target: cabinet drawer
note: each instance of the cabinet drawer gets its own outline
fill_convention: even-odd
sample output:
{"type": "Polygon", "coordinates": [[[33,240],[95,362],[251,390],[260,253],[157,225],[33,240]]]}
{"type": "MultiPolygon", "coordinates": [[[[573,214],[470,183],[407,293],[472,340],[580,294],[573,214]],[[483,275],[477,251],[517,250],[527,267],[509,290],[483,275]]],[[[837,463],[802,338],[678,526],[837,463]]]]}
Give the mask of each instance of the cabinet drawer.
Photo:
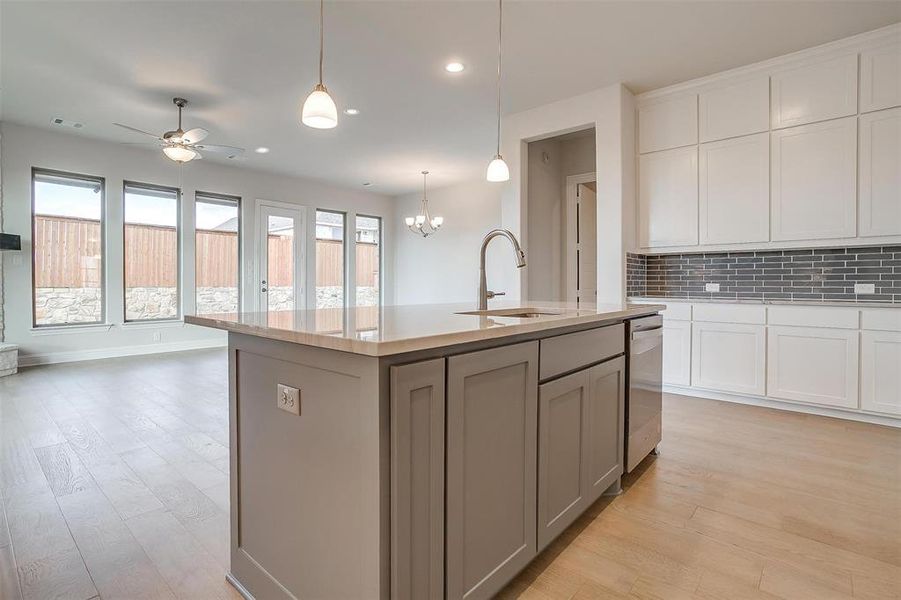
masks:
{"type": "Polygon", "coordinates": [[[694,304],[693,318],[694,322],[712,322],[742,324],[757,324],[762,325],[766,323],[766,307],[762,305],[709,304],[694,304]]]}
{"type": "Polygon", "coordinates": [[[859,329],[859,311],[853,308],[833,307],[808,307],[770,306],[768,312],[768,325],[777,325],[803,327],[816,327],[846,329],[859,329]]]}
{"type": "Polygon", "coordinates": [[[624,352],[624,324],[609,326],[540,340],[539,379],[544,380],[595,363],[624,352]]]}
{"type": "Polygon", "coordinates": [[[901,310],[894,308],[886,308],[884,309],[868,309],[862,310],[862,329],[867,330],[876,330],[901,332],[901,310]]]}

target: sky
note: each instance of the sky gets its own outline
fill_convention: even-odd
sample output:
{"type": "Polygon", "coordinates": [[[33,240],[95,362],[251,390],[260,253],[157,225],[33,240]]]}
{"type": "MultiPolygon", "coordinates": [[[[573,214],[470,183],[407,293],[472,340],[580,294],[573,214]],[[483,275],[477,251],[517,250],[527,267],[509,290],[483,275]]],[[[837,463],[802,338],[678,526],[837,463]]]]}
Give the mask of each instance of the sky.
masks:
{"type": "MultiPolygon", "coordinates": [[[[80,187],[37,181],[35,185],[35,214],[99,220],[101,215],[101,194],[88,187],[80,187]]],[[[166,226],[175,226],[177,222],[177,207],[175,198],[163,198],[128,192],[125,195],[125,215],[127,223],[166,226]]],[[[199,202],[196,206],[196,226],[200,229],[212,229],[237,216],[237,207],[199,202]]]]}

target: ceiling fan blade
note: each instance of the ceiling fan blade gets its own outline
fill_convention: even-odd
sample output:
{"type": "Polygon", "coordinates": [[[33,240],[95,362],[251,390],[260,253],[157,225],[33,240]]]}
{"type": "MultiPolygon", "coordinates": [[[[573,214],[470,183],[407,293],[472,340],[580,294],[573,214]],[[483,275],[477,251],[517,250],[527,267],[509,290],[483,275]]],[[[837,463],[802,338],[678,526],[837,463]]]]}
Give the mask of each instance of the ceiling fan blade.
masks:
{"type": "Polygon", "coordinates": [[[163,145],[158,142],[132,142],[128,143],[120,143],[120,145],[138,146],[149,147],[160,147],[163,145]]]}
{"type": "Polygon", "coordinates": [[[209,135],[208,131],[202,128],[193,128],[183,134],[182,139],[184,143],[191,144],[195,144],[205,139],[209,135]]]}
{"type": "Polygon", "coordinates": [[[156,139],[162,139],[158,135],[126,125],[118,123],[112,123],[115,125],[122,128],[138,133],[150,136],[156,139]]]}
{"type": "Polygon", "coordinates": [[[228,158],[236,158],[242,156],[245,150],[242,148],[220,145],[199,144],[192,147],[205,152],[210,152],[228,155],[228,158]]]}

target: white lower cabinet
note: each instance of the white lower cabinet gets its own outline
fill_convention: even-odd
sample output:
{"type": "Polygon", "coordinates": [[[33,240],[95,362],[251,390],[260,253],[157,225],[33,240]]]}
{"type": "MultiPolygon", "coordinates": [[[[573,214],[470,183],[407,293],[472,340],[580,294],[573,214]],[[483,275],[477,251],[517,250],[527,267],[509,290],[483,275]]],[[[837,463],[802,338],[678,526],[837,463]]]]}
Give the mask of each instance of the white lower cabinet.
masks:
{"type": "Polygon", "coordinates": [[[766,393],[766,327],[762,325],[723,323],[696,322],[692,324],[691,355],[691,376],[692,386],[728,392],[762,395],[766,393]]]}
{"type": "Polygon", "coordinates": [[[771,397],[788,400],[847,408],[858,408],[859,331],[835,329],[779,326],[770,326],[768,337],[767,395],[771,397]]]}
{"type": "Polygon", "coordinates": [[[863,331],[861,337],[861,408],[869,411],[901,415],[901,332],[863,331]]]}
{"type": "Polygon", "coordinates": [[[691,321],[676,321],[664,319],[663,330],[663,383],[670,385],[689,386],[691,374],[691,321]]]}

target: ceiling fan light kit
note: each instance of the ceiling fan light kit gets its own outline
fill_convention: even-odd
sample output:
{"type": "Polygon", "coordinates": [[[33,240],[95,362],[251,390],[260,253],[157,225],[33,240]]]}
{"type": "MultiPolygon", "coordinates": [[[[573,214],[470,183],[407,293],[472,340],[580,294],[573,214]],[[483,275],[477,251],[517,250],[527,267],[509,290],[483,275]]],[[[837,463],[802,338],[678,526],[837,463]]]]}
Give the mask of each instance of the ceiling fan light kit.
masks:
{"type": "Polygon", "coordinates": [[[324,6],[324,0],[320,0],[320,19],[319,28],[320,36],[319,59],[319,81],[304,102],[301,113],[301,120],[304,125],[317,129],[330,129],[336,127],[338,122],[337,108],[326,87],[323,82],[324,32],[323,22],[324,6]]]}

